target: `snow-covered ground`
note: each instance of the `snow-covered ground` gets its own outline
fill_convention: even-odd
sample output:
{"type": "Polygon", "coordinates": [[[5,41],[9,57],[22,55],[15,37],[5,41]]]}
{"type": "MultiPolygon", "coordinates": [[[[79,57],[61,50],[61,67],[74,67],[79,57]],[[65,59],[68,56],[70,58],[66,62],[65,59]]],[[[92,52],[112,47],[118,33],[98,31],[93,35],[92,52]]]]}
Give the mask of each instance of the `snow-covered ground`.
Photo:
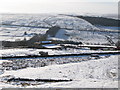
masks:
{"type": "MultiPolygon", "coordinates": [[[[31,87],[38,88],[46,88],[51,87],[51,88],[55,87],[78,88],[118,88],[118,59],[119,55],[113,55],[108,58],[93,60],[76,63],[65,64],[59,65],[54,65],[37,68],[28,68],[15,71],[5,71],[4,74],[2,74],[0,75],[1,79],[4,75],[4,79],[6,75],[8,77],[10,76],[14,76],[15,78],[19,78],[36,79],[72,79],[73,81],[68,82],[50,83],[43,84],[39,85],[31,86],[33,85],[27,86],[25,87],[29,88],[33,88],[31,87]]],[[[9,87],[9,84],[5,84],[1,82],[0,83],[0,88],[5,87],[9,87]]],[[[11,82],[11,87],[22,87],[20,86],[14,85],[13,86],[11,82]]]]}
{"type": "Polygon", "coordinates": [[[91,31],[87,31],[73,30],[61,29],[56,33],[55,37],[53,37],[49,36],[48,39],[57,40],[67,40],[71,41],[80,42],[92,44],[104,44],[109,43],[106,37],[107,36],[108,36],[115,42],[119,41],[118,40],[118,33],[103,32],[91,31]]]}
{"type": "Polygon", "coordinates": [[[45,49],[27,49],[29,48],[23,49],[19,49],[15,48],[17,49],[1,49],[0,52],[0,57],[15,56],[21,56],[36,55],[41,55],[39,53],[40,51],[47,52],[48,52],[49,55],[55,55],[70,54],[74,54],[89,53],[99,53],[102,52],[100,53],[105,52],[119,52],[117,51],[108,51],[96,50],[82,49],[73,49],[69,48],[66,50],[67,49],[59,50],[45,49]]]}
{"type": "Polygon", "coordinates": [[[0,56],[21,56],[34,55],[39,55],[40,50],[41,51],[50,52],[52,55],[53,51],[49,49],[26,49],[28,48],[24,49],[19,49],[15,48],[17,49],[1,49],[0,52],[0,56]]]}
{"type": "Polygon", "coordinates": [[[37,28],[23,27],[13,27],[7,26],[3,26],[1,27],[0,28],[0,41],[15,41],[24,40],[24,39],[28,40],[36,34],[45,34],[48,29],[42,28],[37,28]],[[26,31],[26,36],[25,34],[26,31]]]}

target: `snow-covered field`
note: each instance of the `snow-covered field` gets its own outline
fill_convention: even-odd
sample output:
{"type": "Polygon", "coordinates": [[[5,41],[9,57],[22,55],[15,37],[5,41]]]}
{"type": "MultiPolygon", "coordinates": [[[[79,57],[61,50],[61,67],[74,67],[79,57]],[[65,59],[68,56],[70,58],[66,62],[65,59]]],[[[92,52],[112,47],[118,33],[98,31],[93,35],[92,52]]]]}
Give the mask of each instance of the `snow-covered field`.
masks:
{"type": "MultiPolygon", "coordinates": [[[[0,74],[1,80],[5,80],[5,78],[16,77],[14,78],[19,78],[36,79],[71,79],[74,81],[67,82],[51,83],[46,83],[39,85],[31,86],[33,85],[27,86],[25,87],[30,88],[46,88],[51,87],[51,88],[55,87],[76,88],[111,88],[118,88],[118,59],[119,55],[113,55],[107,58],[87,61],[85,61],[77,63],[73,63],[58,65],[54,65],[42,67],[36,68],[29,68],[13,71],[15,70],[9,71],[5,71],[4,74],[0,74]]],[[[6,83],[0,82],[0,88],[5,87],[21,87],[21,85],[19,83],[18,86],[14,82],[8,83],[10,84],[6,83]]]]}
{"type": "Polygon", "coordinates": [[[70,54],[74,54],[89,53],[95,53],[110,52],[119,52],[117,51],[107,51],[97,50],[83,49],[75,49],[69,48],[66,50],[67,49],[59,50],[45,49],[31,49],[25,48],[27,49],[23,48],[25,49],[21,49],[15,48],[17,49],[1,49],[0,52],[0,57],[15,56],[21,56],[36,55],[41,55],[39,53],[40,51],[47,52],[48,52],[48,55],[57,55],[70,54]]]}
{"type": "Polygon", "coordinates": [[[13,27],[7,26],[4,26],[0,27],[0,41],[15,41],[24,40],[25,37],[27,41],[28,40],[36,34],[45,34],[48,29],[40,28],[36,28],[22,27],[13,27]],[[27,32],[27,35],[23,34],[26,32],[27,32]]]}

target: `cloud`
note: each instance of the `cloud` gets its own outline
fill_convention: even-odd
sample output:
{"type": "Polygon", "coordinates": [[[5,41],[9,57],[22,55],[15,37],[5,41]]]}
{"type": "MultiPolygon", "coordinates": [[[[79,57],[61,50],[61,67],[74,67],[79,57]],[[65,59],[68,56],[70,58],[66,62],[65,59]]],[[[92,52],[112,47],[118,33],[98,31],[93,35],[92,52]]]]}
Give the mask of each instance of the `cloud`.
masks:
{"type": "Polygon", "coordinates": [[[49,2],[119,2],[119,0],[0,0],[1,5],[2,4],[5,3],[3,4],[8,3],[17,3],[18,1],[18,3],[22,2],[26,3],[27,2],[36,2],[40,3],[49,2]]]}

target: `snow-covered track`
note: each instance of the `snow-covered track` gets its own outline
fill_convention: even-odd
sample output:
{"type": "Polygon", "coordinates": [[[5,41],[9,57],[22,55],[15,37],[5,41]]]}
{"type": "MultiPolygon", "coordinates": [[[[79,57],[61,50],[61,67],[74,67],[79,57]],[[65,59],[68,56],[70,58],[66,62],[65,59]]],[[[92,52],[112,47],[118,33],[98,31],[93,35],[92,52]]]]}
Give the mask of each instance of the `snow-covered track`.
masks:
{"type": "Polygon", "coordinates": [[[51,57],[61,57],[74,56],[78,56],[91,55],[96,54],[100,55],[104,55],[113,54],[113,55],[120,54],[120,51],[111,51],[107,52],[106,51],[102,52],[98,52],[92,53],[87,53],[73,54],[69,54],[55,55],[44,55],[46,56],[39,55],[35,55],[21,56],[12,56],[0,57],[0,59],[9,59],[22,58],[33,58],[46,57],[44,58],[51,57]]]}

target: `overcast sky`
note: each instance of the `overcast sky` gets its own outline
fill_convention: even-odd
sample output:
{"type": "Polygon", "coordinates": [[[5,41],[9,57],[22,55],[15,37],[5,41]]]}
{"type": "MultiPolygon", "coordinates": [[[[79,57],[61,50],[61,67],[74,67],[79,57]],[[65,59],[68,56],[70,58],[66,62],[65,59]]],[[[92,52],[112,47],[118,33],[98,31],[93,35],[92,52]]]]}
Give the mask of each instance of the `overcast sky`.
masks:
{"type": "Polygon", "coordinates": [[[120,0],[0,0],[0,13],[78,13],[76,14],[81,13],[90,13],[111,14],[117,14],[118,12],[118,1],[120,0]]]}

